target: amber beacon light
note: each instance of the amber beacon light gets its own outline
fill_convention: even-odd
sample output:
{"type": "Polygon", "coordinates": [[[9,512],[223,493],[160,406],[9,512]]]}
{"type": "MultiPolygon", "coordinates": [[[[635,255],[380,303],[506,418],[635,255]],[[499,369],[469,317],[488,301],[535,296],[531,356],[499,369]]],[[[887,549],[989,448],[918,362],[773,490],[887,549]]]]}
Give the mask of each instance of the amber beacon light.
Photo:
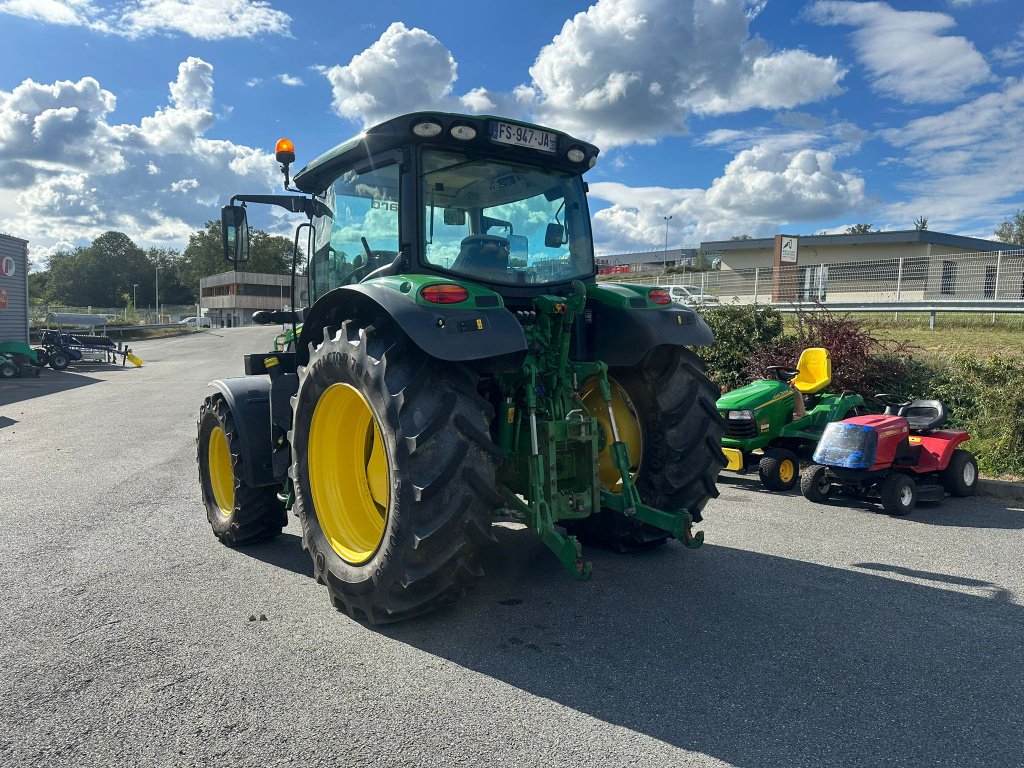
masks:
{"type": "Polygon", "coordinates": [[[286,164],[292,164],[295,160],[295,149],[292,141],[286,138],[280,138],[276,144],[276,159],[279,163],[286,164]]]}

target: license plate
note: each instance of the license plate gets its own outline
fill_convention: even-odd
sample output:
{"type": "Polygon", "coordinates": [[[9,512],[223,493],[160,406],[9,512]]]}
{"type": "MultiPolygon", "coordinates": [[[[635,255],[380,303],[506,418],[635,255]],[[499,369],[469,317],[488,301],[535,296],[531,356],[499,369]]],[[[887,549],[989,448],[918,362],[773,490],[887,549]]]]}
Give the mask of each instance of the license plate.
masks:
{"type": "Polygon", "coordinates": [[[557,136],[553,133],[533,128],[502,122],[492,122],[490,128],[491,140],[500,143],[531,148],[553,153],[557,151],[557,136]]]}

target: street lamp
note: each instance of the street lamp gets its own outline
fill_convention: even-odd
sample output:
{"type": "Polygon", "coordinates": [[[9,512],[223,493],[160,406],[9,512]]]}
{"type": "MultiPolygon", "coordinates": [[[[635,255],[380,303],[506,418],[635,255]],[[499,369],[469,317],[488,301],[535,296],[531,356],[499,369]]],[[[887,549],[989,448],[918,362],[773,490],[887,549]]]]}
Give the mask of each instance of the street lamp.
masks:
{"type": "Polygon", "coordinates": [[[673,218],[672,214],[667,216],[663,217],[665,222],[665,228],[664,251],[664,261],[667,266],[668,258],[667,253],[668,231],[668,222],[673,218]]]}
{"type": "Polygon", "coordinates": [[[133,310],[137,312],[137,288],[139,284],[133,284],[133,310]]]}
{"type": "Polygon", "coordinates": [[[160,322],[159,287],[159,266],[157,265],[155,269],[156,278],[155,293],[155,300],[157,323],[158,325],[160,322]]]}

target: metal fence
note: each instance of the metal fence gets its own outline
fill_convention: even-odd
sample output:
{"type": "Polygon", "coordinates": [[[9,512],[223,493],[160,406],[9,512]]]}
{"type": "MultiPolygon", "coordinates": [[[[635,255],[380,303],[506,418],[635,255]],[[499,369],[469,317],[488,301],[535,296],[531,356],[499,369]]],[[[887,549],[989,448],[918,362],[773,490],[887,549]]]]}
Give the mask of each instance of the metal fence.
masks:
{"type": "Polygon", "coordinates": [[[690,285],[700,287],[704,293],[716,296],[723,302],[750,303],[807,303],[896,302],[971,303],[1024,301],[1024,250],[1016,250],[840,262],[806,265],[788,265],[778,270],[768,267],[661,275],[613,275],[608,278],[618,282],[632,282],[662,285],[690,285]]]}
{"type": "Polygon", "coordinates": [[[155,325],[175,323],[184,318],[196,315],[196,305],[161,305],[159,315],[155,308],[144,307],[133,310],[129,307],[71,307],[54,304],[47,305],[31,305],[29,309],[30,325],[35,328],[47,326],[47,315],[51,313],[74,313],[98,315],[105,317],[109,326],[121,324],[142,325],[155,325]]]}

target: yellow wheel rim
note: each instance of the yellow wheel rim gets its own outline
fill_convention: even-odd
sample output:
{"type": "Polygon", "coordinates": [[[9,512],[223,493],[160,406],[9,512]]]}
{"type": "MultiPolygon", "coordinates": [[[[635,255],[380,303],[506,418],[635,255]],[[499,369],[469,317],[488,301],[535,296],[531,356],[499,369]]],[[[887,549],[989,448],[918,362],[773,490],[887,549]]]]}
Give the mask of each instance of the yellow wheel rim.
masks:
{"type": "Polygon", "coordinates": [[[795,468],[793,462],[787,458],[779,464],[779,474],[780,480],[784,483],[788,483],[793,479],[795,472],[795,468]]]}
{"type": "Polygon", "coordinates": [[[388,459],[377,420],[363,395],[351,385],[339,383],[329,386],[314,408],[307,452],[309,483],[316,515],[325,536],[336,553],[348,563],[358,565],[367,562],[378,549],[386,528],[390,496],[390,485],[388,459]]]}
{"type": "Polygon", "coordinates": [[[210,480],[215,502],[223,515],[230,516],[234,509],[234,477],[230,452],[226,435],[222,427],[216,426],[210,432],[207,449],[210,480]]]}
{"type": "MultiPolygon", "coordinates": [[[[606,403],[603,398],[597,378],[592,378],[585,383],[582,395],[582,400],[589,414],[598,422],[599,432],[598,476],[603,487],[617,494],[621,491],[621,476],[614,464],[608,447],[613,440],[613,433],[606,403]]],[[[642,434],[638,413],[627,392],[619,383],[609,376],[608,378],[611,391],[611,404],[620,438],[627,446],[631,465],[630,470],[631,479],[635,482],[642,457],[642,434]]]]}

